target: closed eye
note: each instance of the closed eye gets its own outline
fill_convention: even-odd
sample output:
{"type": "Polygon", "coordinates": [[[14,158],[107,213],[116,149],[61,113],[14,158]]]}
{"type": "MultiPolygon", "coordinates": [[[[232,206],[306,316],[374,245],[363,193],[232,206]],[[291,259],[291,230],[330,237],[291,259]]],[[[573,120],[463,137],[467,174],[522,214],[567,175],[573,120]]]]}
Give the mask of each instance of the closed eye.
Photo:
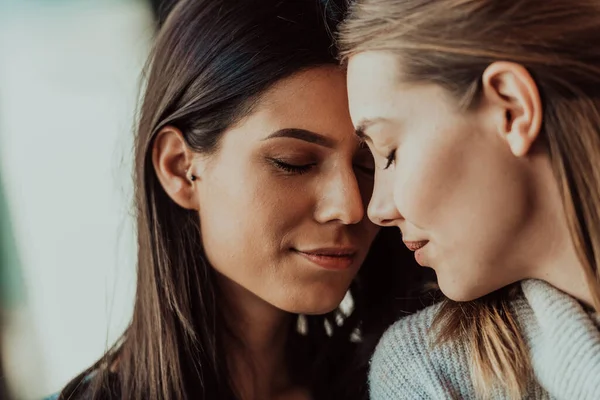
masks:
{"type": "Polygon", "coordinates": [[[394,163],[396,154],[396,149],[395,149],[391,151],[386,158],[387,159],[387,163],[385,167],[382,169],[386,170],[394,163]]]}
{"type": "Polygon", "coordinates": [[[300,165],[291,164],[283,161],[283,160],[275,158],[269,158],[269,161],[278,168],[282,170],[287,173],[292,174],[301,175],[306,173],[310,171],[317,163],[312,163],[300,165]]]}

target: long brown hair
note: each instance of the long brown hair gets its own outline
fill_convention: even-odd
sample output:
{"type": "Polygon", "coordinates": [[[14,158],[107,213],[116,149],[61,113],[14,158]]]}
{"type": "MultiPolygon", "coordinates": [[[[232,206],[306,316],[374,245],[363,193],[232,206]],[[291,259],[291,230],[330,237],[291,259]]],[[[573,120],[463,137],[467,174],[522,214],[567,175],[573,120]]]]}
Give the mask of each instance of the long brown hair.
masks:
{"type": "MultiPolygon", "coordinates": [[[[560,190],[571,236],[579,258],[585,268],[589,285],[593,293],[595,309],[600,311],[600,288],[598,271],[600,264],[600,45],[600,2],[589,0],[435,0],[358,0],[352,8],[341,30],[343,59],[368,50],[388,51],[397,55],[403,69],[403,79],[413,82],[426,82],[438,84],[445,88],[464,109],[476,106],[481,88],[481,77],[487,66],[496,61],[512,61],[525,66],[538,85],[543,104],[543,125],[540,140],[547,149],[560,190]]],[[[477,390],[485,397],[496,384],[508,387],[513,398],[522,398],[531,372],[527,350],[510,306],[510,300],[519,289],[513,286],[468,303],[445,301],[434,325],[439,342],[460,338],[469,344],[472,356],[472,373],[477,390]]]]}
{"type": "MultiPolygon", "coordinates": [[[[331,35],[345,10],[343,1],[289,0],[182,0],[176,5],[159,32],[150,61],[135,143],[135,196],[138,244],[137,287],[132,321],[120,340],[101,359],[71,382],[62,392],[60,399],[79,398],[136,400],[149,399],[237,399],[222,340],[228,329],[223,317],[223,305],[214,271],[206,259],[200,235],[197,214],[176,205],[164,191],[158,180],[151,161],[151,150],[155,134],[168,124],[180,129],[189,147],[197,152],[206,154],[217,150],[223,132],[250,112],[258,97],[276,82],[296,72],[316,66],[337,63],[331,35]]],[[[381,230],[363,267],[350,289],[354,302],[354,311],[347,315],[338,310],[326,315],[306,317],[306,334],[301,334],[294,325],[290,326],[291,344],[288,359],[295,379],[310,389],[316,399],[366,399],[366,378],[367,360],[384,328],[396,319],[401,310],[413,311],[418,305],[405,300],[417,268],[408,252],[399,251],[393,245],[400,240],[395,230],[381,230]],[[358,331],[363,340],[356,340],[358,331]]]]}

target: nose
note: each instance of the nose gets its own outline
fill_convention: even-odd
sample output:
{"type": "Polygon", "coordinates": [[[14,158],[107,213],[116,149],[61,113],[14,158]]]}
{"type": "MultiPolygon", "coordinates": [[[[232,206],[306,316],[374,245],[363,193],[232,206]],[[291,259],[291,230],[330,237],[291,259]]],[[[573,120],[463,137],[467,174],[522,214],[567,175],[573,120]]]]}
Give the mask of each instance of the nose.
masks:
{"type": "Polygon", "coordinates": [[[318,204],[316,208],[315,219],[320,223],[325,223],[333,221],[338,221],[346,225],[357,224],[362,221],[365,215],[365,210],[356,176],[351,167],[347,169],[337,168],[322,186],[323,190],[320,195],[318,204]]]}
{"type": "Polygon", "coordinates": [[[383,172],[377,171],[375,179],[374,189],[368,208],[368,218],[374,223],[381,226],[397,226],[398,221],[402,219],[402,216],[398,210],[394,201],[394,184],[392,171],[385,171],[383,172]]]}

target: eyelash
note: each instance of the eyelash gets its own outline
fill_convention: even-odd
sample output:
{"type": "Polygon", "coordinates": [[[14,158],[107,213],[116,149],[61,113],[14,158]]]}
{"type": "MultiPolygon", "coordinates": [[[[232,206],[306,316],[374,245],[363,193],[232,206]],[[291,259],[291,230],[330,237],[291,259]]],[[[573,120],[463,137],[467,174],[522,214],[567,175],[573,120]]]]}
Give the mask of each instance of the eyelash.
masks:
{"type": "MultiPolygon", "coordinates": [[[[273,158],[268,159],[278,168],[288,173],[302,175],[309,172],[316,164],[316,163],[307,164],[303,165],[296,165],[287,163],[279,159],[273,158]]],[[[374,175],[375,171],[374,169],[360,166],[356,165],[355,168],[366,174],[371,176],[374,175]]]]}
{"type": "Polygon", "coordinates": [[[279,159],[273,158],[268,159],[278,168],[288,173],[293,174],[302,175],[309,172],[316,164],[314,163],[302,165],[296,165],[287,163],[279,159]]]}
{"type": "Polygon", "coordinates": [[[391,151],[387,157],[387,163],[385,167],[382,169],[386,170],[394,163],[396,152],[396,150],[395,149],[391,151]]]}

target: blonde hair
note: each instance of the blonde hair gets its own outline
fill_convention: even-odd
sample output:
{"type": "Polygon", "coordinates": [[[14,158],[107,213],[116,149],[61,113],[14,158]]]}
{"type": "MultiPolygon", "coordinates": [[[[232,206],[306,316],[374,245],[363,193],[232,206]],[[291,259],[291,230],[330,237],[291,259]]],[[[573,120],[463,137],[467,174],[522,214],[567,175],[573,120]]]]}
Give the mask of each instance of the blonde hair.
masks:
{"type": "MultiPolygon", "coordinates": [[[[593,0],[359,0],[351,8],[347,19],[341,28],[340,41],[343,60],[363,51],[387,51],[397,54],[402,67],[404,81],[437,83],[449,92],[464,109],[476,106],[481,89],[481,77],[487,66],[496,61],[511,61],[525,66],[536,82],[542,99],[544,118],[541,137],[547,149],[559,187],[571,236],[579,258],[584,267],[596,310],[600,310],[600,286],[598,269],[600,265],[600,45],[600,2],[593,0]]],[[[494,387],[501,384],[508,389],[512,398],[519,399],[525,395],[531,372],[528,352],[511,308],[511,301],[519,289],[514,285],[467,304],[444,301],[434,325],[437,343],[455,339],[464,340],[471,350],[472,358],[471,372],[475,386],[480,396],[489,398],[494,387]]]]}

